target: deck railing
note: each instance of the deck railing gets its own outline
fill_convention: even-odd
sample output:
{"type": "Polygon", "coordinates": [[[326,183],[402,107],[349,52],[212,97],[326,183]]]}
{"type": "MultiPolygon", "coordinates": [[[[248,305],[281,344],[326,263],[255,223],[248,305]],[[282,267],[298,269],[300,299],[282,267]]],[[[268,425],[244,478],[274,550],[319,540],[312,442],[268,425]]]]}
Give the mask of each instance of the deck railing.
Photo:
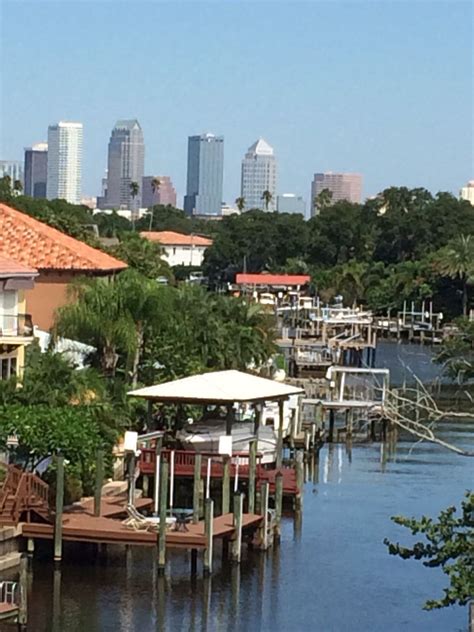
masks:
{"type": "Polygon", "coordinates": [[[17,605],[19,601],[20,592],[20,588],[18,582],[8,581],[2,581],[0,584],[0,603],[12,605],[17,605]]]}

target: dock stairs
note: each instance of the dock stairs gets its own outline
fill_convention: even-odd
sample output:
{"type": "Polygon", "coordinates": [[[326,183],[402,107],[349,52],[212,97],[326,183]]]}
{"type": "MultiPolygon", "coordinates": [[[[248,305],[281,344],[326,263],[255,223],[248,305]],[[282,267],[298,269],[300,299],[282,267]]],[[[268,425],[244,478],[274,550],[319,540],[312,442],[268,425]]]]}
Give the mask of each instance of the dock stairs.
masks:
{"type": "Polygon", "coordinates": [[[28,521],[51,522],[52,518],[48,499],[49,493],[49,486],[36,475],[25,471],[14,465],[7,465],[2,467],[5,476],[0,493],[0,526],[15,526],[21,521],[28,521]]]}

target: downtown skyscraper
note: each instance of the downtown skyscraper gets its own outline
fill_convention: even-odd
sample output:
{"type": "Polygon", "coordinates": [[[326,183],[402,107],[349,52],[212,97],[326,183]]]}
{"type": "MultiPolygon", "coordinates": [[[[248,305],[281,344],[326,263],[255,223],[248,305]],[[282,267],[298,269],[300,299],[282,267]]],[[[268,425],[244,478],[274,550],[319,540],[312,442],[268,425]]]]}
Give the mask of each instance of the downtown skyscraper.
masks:
{"type": "Polygon", "coordinates": [[[331,203],[345,200],[354,203],[360,203],[362,192],[362,175],[355,173],[340,173],[326,172],[324,173],[315,173],[311,186],[311,200],[310,207],[312,216],[319,213],[315,201],[320,192],[326,189],[332,193],[331,203]]]}
{"type": "Polygon", "coordinates": [[[224,146],[224,137],[208,133],[189,137],[188,145],[187,182],[186,194],[184,198],[184,210],[189,215],[221,215],[223,192],[224,146]]]}
{"type": "Polygon", "coordinates": [[[244,206],[245,210],[256,209],[264,209],[273,212],[276,208],[276,184],[277,166],[273,148],[263,139],[259,139],[249,148],[242,161],[241,180],[241,195],[244,199],[244,206]],[[264,198],[264,192],[270,192],[271,198],[267,203],[264,198]]]}
{"type": "Polygon", "coordinates": [[[145,147],[142,129],[137,119],[117,121],[112,131],[108,147],[108,162],[107,187],[105,199],[101,205],[105,208],[125,209],[136,210],[141,206],[141,189],[144,172],[144,163],[145,147]],[[131,187],[132,183],[137,183],[139,188],[138,195],[134,195],[131,187]]]}
{"type": "Polygon", "coordinates": [[[48,131],[47,184],[46,195],[48,199],[63,199],[73,204],[79,204],[81,199],[82,159],[83,128],[82,123],[61,121],[59,123],[49,126],[48,131]]]}
{"type": "Polygon", "coordinates": [[[31,197],[38,198],[46,198],[47,178],[48,143],[37,143],[31,147],[25,148],[24,163],[24,194],[31,197]]]}

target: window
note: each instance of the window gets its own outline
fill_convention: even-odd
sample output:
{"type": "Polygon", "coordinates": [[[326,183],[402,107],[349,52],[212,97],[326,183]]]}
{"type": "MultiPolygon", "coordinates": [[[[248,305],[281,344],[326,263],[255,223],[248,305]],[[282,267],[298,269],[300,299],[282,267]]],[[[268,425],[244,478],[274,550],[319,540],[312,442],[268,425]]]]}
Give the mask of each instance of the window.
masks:
{"type": "Polygon", "coordinates": [[[17,361],[16,357],[12,357],[8,356],[4,357],[0,356],[0,380],[6,380],[16,375],[17,367],[17,361]]]}

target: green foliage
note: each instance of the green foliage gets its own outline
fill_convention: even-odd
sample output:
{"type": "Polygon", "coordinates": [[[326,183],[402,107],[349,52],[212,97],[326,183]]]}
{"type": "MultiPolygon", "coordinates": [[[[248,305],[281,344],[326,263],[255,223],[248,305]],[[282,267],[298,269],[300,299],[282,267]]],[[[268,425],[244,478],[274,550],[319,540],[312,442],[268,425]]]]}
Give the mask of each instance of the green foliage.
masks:
{"type": "Polygon", "coordinates": [[[436,267],[442,275],[455,279],[459,279],[462,285],[462,311],[464,316],[467,316],[468,302],[468,285],[474,282],[474,235],[461,235],[449,241],[445,247],[439,250],[434,259],[436,267]]]}
{"type": "Polygon", "coordinates": [[[423,534],[426,540],[417,542],[411,547],[405,547],[399,544],[392,543],[387,539],[383,540],[391,554],[406,559],[424,560],[423,564],[427,567],[440,567],[449,579],[449,586],[444,589],[444,595],[441,599],[427,601],[424,608],[428,610],[449,606],[454,604],[465,605],[471,600],[474,594],[474,493],[469,491],[465,494],[465,498],[461,505],[461,512],[458,517],[456,507],[450,507],[440,513],[437,520],[426,517],[419,519],[396,516],[392,518],[395,523],[405,527],[414,535],[423,534]]]}
{"type": "Polygon", "coordinates": [[[156,279],[160,277],[164,277],[170,281],[173,281],[173,275],[170,267],[167,262],[162,259],[163,249],[159,244],[143,238],[137,233],[130,232],[122,234],[119,245],[111,248],[110,251],[112,255],[125,262],[131,267],[150,279],[156,279]]]}
{"type": "Polygon", "coordinates": [[[441,348],[435,359],[436,362],[444,365],[444,374],[462,384],[474,379],[474,322],[470,321],[466,318],[461,318],[456,321],[457,330],[454,331],[453,335],[443,341],[441,348]]]}

